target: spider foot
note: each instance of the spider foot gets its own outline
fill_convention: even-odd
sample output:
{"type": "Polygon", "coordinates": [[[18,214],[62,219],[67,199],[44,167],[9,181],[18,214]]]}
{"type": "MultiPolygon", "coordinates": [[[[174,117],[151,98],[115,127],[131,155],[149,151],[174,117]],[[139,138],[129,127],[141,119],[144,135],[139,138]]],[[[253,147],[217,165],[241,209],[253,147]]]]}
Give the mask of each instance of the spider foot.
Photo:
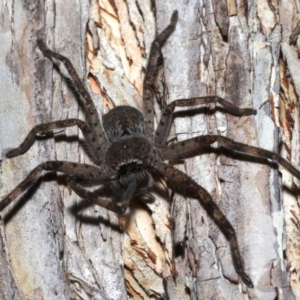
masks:
{"type": "Polygon", "coordinates": [[[48,50],[48,49],[45,43],[42,39],[37,39],[37,44],[41,51],[44,52],[48,50]]]}
{"type": "Polygon", "coordinates": [[[254,286],[251,280],[247,274],[243,271],[238,273],[240,274],[239,275],[244,284],[246,284],[249,288],[253,288],[254,286]]]}
{"type": "Polygon", "coordinates": [[[15,148],[6,153],[6,156],[7,158],[11,158],[19,155],[20,153],[18,148],[15,148]]]}
{"type": "Polygon", "coordinates": [[[172,15],[171,18],[171,25],[176,25],[176,24],[178,20],[178,12],[179,11],[175,10],[172,15]]]}
{"type": "Polygon", "coordinates": [[[240,110],[242,111],[242,112],[244,116],[249,115],[256,115],[257,111],[254,109],[249,108],[245,108],[240,110]]]}

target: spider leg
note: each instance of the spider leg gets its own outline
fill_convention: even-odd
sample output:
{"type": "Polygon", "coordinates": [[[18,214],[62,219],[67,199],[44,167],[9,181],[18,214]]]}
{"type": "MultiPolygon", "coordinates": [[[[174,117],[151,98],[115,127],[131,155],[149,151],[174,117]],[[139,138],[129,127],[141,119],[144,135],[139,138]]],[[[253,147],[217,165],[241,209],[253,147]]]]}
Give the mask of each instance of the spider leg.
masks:
{"type": "Polygon", "coordinates": [[[237,273],[241,279],[248,287],[253,288],[253,284],[251,280],[244,270],[242,257],[241,257],[235,232],[233,227],[219,208],[213,201],[211,196],[204,188],[200,186],[192,179],[185,174],[170,165],[161,162],[154,164],[154,169],[158,172],[160,176],[167,180],[168,184],[173,187],[172,188],[181,193],[197,199],[199,199],[200,203],[205,210],[221,231],[229,242],[231,250],[232,258],[235,269],[237,273]]]}
{"type": "Polygon", "coordinates": [[[86,114],[86,118],[88,123],[92,129],[96,134],[97,139],[99,144],[102,144],[102,141],[106,141],[106,136],[101,125],[98,113],[93,101],[91,97],[78,75],[72,64],[68,58],[60,54],[50,50],[45,44],[43,40],[38,39],[37,44],[40,49],[46,57],[50,58],[55,59],[63,63],[75,85],[75,87],[82,98],[84,99],[85,103],[84,103],[86,114]]]}
{"type": "Polygon", "coordinates": [[[108,187],[116,197],[122,199],[125,193],[125,192],[124,188],[121,186],[120,182],[116,180],[114,180],[110,181],[107,185],[108,187]]]}
{"type": "Polygon", "coordinates": [[[214,109],[216,104],[218,103],[222,105],[225,112],[229,113],[233,115],[241,117],[242,116],[246,116],[256,114],[256,110],[249,108],[241,108],[237,107],[228,101],[224,99],[217,96],[207,96],[203,97],[199,97],[187,99],[179,99],[171,102],[165,109],[162,115],[156,131],[154,140],[156,145],[160,147],[165,145],[170,129],[173,117],[173,113],[176,107],[189,107],[199,105],[210,105],[210,109],[214,109]]]}
{"type": "Polygon", "coordinates": [[[109,180],[109,178],[104,170],[99,169],[99,168],[92,165],[84,164],[62,161],[49,161],[39,165],[31,171],[23,181],[0,201],[0,211],[1,211],[22,193],[28,189],[38,178],[42,171],[55,171],[64,173],[68,175],[75,175],[78,181],[80,179],[84,181],[94,181],[98,183],[101,181],[109,180]]]}
{"type": "Polygon", "coordinates": [[[81,130],[87,143],[91,155],[94,162],[98,165],[102,163],[100,159],[100,146],[96,142],[95,138],[94,133],[90,128],[87,123],[81,120],[77,119],[66,119],[68,120],[56,121],[45,124],[36,125],[29,133],[25,139],[20,145],[20,146],[9,151],[5,156],[9,158],[17,156],[23,154],[31,147],[35,140],[37,136],[42,136],[46,135],[53,130],[58,129],[74,126],[78,126],[81,130]]]}
{"type": "Polygon", "coordinates": [[[153,94],[152,89],[155,82],[156,77],[158,69],[159,62],[161,55],[161,49],[165,42],[173,32],[175,28],[178,18],[178,12],[174,11],[172,15],[170,24],[158,35],[152,43],[150,52],[148,62],[146,69],[146,72],[143,84],[143,100],[144,106],[145,128],[145,133],[146,137],[151,138],[154,132],[154,111],[153,94]]]}
{"type": "Polygon", "coordinates": [[[129,205],[129,203],[136,189],[137,185],[136,181],[132,181],[127,188],[125,192],[122,197],[122,204],[120,205],[116,204],[116,203],[106,199],[101,198],[95,193],[87,190],[82,186],[78,183],[77,183],[75,178],[70,177],[68,181],[68,184],[75,192],[78,195],[82,198],[94,204],[96,204],[102,207],[121,215],[125,213],[129,205]]]}
{"type": "Polygon", "coordinates": [[[286,160],[279,155],[273,152],[260,148],[237,142],[234,141],[226,137],[218,135],[206,135],[202,136],[193,138],[183,141],[177,143],[163,148],[161,153],[164,160],[177,159],[182,159],[194,156],[202,150],[205,149],[214,149],[210,146],[217,141],[219,148],[224,148],[229,150],[233,152],[242,153],[257,157],[264,158],[274,161],[278,163],[285,168],[294,176],[300,180],[300,171],[298,170],[286,160]]]}

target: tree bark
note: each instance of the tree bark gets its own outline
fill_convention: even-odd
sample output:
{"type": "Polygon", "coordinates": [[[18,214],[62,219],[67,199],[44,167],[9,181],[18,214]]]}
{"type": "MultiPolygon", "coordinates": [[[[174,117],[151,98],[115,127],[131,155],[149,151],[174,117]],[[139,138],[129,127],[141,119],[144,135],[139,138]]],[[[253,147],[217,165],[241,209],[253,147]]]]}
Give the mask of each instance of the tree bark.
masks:
{"type": "MultiPolygon", "coordinates": [[[[131,105],[142,109],[142,86],[144,71],[152,40],[169,24],[173,10],[178,9],[179,20],[175,30],[163,48],[164,65],[162,77],[167,91],[165,101],[208,95],[220,96],[240,107],[249,107],[257,110],[257,115],[239,118],[216,111],[212,113],[175,118],[171,136],[179,140],[207,134],[220,134],[235,140],[279,153],[299,168],[299,91],[297,47],[289,45],[289,38],[297,23],[298,2],[291,0],[278,2],[265,0],[247,1],[156,1],[60,1],[56,0],[17,4],[11,0],[1,4],[0,91],[0,134],[1,160],[0,199],[16,186],[38,164],[48,160],[62,160],[80,162],[90,162],[76,137],[77,127],[54,133],[53,138],[38,141],[23,155],[10,159],[4,157],[8,150],[18,146],[36,124],[84,116],[69,85],[49,60],[36,47],[36,37],[43,38],[50,48],[68,57],[91,93],[100,115],[119,105],[131,105]]],[[[169,192],[161,180],[154,192],[155,201],[151,203],[133,202],[127,215],[119,219],[115,214],[95,206],[88,206],[67,187],[63,176],[47,175],[2,213],[0,299],[248,299],[296,299],[300,297],[299,282],[299,215],[298,195],[292,187],[298,182],[287,172],[247,156],[229,156],[221,152],[197,157],[176,165],[207,190],[235,228],[246,271],[255,285],[251,290],[241,283],[233,267],[228,243],[196,199],[189,199],[169,192]]],[[[161,105],[155,103],[157,120],[161,113],[161,105]]]]}

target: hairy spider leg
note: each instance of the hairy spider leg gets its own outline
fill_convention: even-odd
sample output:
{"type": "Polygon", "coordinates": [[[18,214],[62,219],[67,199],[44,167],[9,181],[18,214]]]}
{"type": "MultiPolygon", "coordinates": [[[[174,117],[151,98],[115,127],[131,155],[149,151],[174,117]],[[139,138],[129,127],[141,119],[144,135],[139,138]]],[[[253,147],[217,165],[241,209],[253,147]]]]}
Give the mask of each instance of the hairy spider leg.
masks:
{"type": "Polygon", "coordinates": [[[100,183],[104,181],[109,180],[108,171],[97,167],[92,165],[62,161],[49,161],[39,165],[29,173],[25,179],[14,189],[0,201],[0,211],[1,211],[23,192],[25,191],[36,182],[42,171],[52,171],[61,172],[67,175],[73,175],[73,180],[80,180],[84,181],[100,183]]]}
{"type": "Polygon", "coordinates": [[[161,57],[161,49],[164,44],[171,34],[174,32],[176,24],[178,20],[178,12],[174,11],[171,17],[171,21],[169,25],[158,35],[152,43],[149,56],[145,77],[143,83],[143,103],[144,107],[145,127],[145,136],[152,140],[154,133],[154,103],[153,86],[155,82],[158,69],[159,61],[161,57]]]}
{"type": "Polygon", "coordinates": [[[125,213],[129,205],[131,198],[132,198],[137,186],[137,182],[136,181],[132,181],[128,186],[125,193],[124,194],[121,201],[121,205],[116,204],[115,202],[104,199],[100,197],[95,193],[87,190],[84,188],[71,177],[68,181],[69,186],[75,191],[77,195],[91,203],[95,204],[121,215],[125,213]]]}
{"type": "Polygon", "coordinates": [[[300,179],[300,171],[296,169],[293,165],[283,158],[277,154],[273,152],[264,149],[233,141],[233,140],[223,136],[217,135],[206,135],[193,138],[170,145],[162,149],[162,152],[161,152],[163,159],[167,160],[172,159],[182,159],[194,156],[202,149],[214,149],[210,146],[217,141],[219,148],[224,148],[230,151],[234,152],[247,154],[256,157],[268,159],[274,161],[278,163],[288,170],[292,175],[299,179],[300,179]]]}
{"type": "MultiPolygon", "coordinates": [[[[63,63],[69,74],[74,83],[74,86],[77,90],[79,94],[84,100],[83,105],[84,103],[85,113],[86,119],[91,129],[94,134],[94,138],[97,144],[101,145],[108,141],[107,140],[106,136],[103,130],[97,110],[93,101],[90,95],[86,89],[69,59],[66,57],[49,49],[42,40],[38,39],[37,44],[40,49],[46,57],[50,58],[55,59],[63,63]]],[[[100,148],[98,151],[97,156],[103,157],[103,150],[100,148]]]]}
{"type": "Polygon", "coordinates": [[[6,155],[7,158],[11,158],[25,153],[33,144],[36,139],[36,137],[46,135],[52,132],[52,130],[70,127],[73,126],[77,126],[81,129],[89,150],[89,155],[95,164],[101,165],[103,157],[96,156],[100,151],[100,146],[96,142],[94,134],[87,123],[79,119],[67,119],[60,121],[55,121],[50,123],[37,125],[32,129],[24,140],[20,145],[20,146],[9,151],[6,155]]]}
{"type": "Polygon", "coordinates": [[[163,112],[156,131],[154,141],[156,146],[161,147],[165,146],[170,129],[173,118],[173,113],[176,107],[189,107],[199,105],[206,105],[213,104],[213,109],[217,103],[222,105],[224,111],[231,114],[239,117],[243,116],[254,115],[256,114],[256,110],[249,108],[241,108],[237,107],[228,101],[224,99],[217,96],[205,96],[203,97],[198,97],[186,99],[180,99],[172,101],[171,103],[167,105],[163,112]]]}
{"type": "Polygon", "coordinates": [[[242,257],[240,253],[236,236],[234,229],[230,223],[220,209],[214,202],[211,196],[204,188],[199,185],[192,179],[177,169],[167,164],[161,162],[157,162],[153,167],[159,174],[163,178],[167,181],[168,185],[174,189],[178,192],[196,199],[198,199],[201,205],[205,210],[221,231],[229,242],[234,266],[237,274],[239,275],[241,279],[248,287],[253,288],[253,284],[251,280],[244,270],[242,257]]]}

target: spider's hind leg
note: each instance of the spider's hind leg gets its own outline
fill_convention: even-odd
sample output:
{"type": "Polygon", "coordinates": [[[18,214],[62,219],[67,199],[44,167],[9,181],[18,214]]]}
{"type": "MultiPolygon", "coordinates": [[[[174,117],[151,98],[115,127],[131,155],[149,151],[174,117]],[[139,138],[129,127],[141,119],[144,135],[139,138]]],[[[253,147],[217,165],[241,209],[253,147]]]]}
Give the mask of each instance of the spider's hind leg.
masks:
{"type": "Polygon", "coordinates": [[[145,133],[146,137],[152,137],[154,132],[154,97],[152,89],[155,82],[161,56],[161,49],[164,44],[169,37],[174,31],[178,20],[178,12],[175,10],[172,15],[170,24],[158,35],[152,43],[145,75],[143,85],[143,101],[144,105],[145,129],[145,133]]]}
{"type": "Polygon", "coordinates": [[[37,39],[37,44],[40,49],[46,57],[59,61],[64,65],[71,79],[72,80],[77,91],[84,101],[84,108],[87,122],[92,130],[93,130],[95,134],[95,138],[100,145],[106,140],[106,136],[101,125],[98,113],[95,105],[89,93],[85,87],[82,81],[78,75],[74,67],[68,58],[60,54],[49,49],[46,45],[42,39],[37,39]]]}

